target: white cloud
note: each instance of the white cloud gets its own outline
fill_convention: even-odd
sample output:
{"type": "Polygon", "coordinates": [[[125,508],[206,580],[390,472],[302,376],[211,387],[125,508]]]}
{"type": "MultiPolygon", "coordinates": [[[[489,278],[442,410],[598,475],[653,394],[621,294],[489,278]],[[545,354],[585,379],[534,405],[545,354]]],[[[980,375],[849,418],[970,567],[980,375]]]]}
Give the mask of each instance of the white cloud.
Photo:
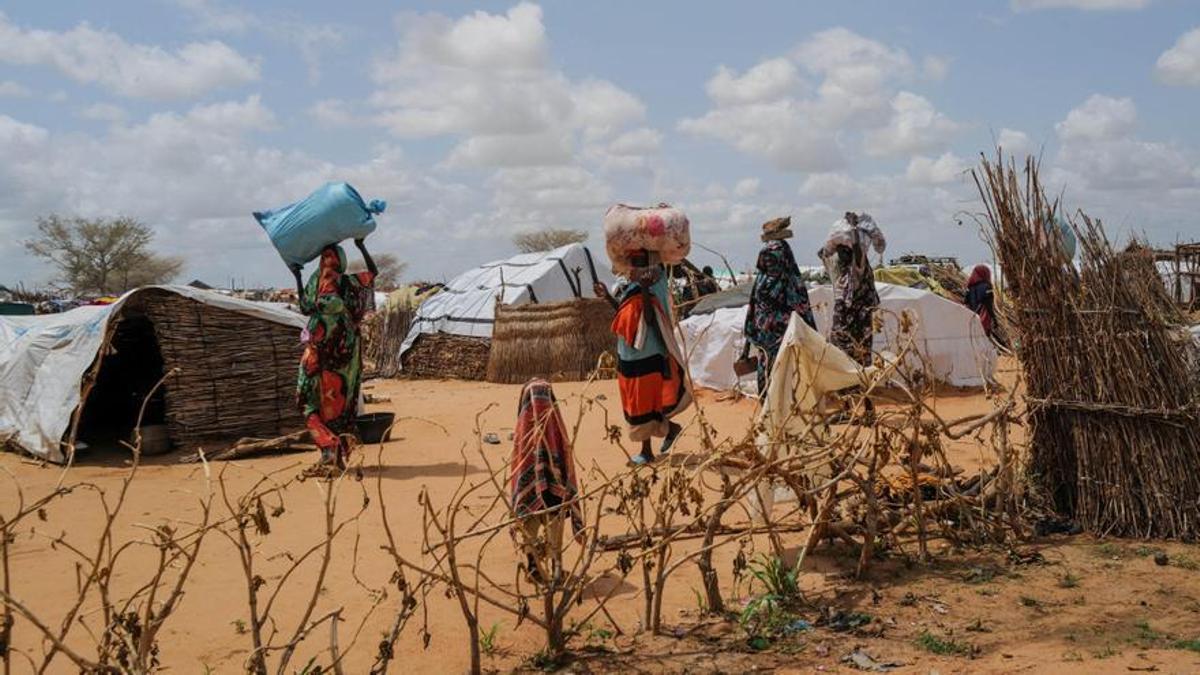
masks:
{"type": "Polygon", "coordinates": [[[195,27],[206,32],[230,33],[239,34],[245,32],[258,24],[257,16],[239,8],[226,6],[207,0],[174,0],[175,4],[189,12],[197,23],[195,27]]]}
{"type": "Polygon", "coordinates": [[[906,91],[901,91],[891,100],[892,116],[886,126],[867,132],[864,140],[866,152],[870,155],[880,157],[901,157],[940,149],[946,145],[950,137],[962,129],[960,125],[935,109],[932,103],[923,97],[906,91]]]}
{"type": "Polygon", "coordinates": [[[0,147],[8,151],[27,150],[32,147],[43,144],[49,136],[49,132],[45,129],[34,125],[23,123],[0,113],[0,147]]]}
{"type": "Polygon", "coordinates": [[[888,104],[897,83],[911,77],[914,73],[913,63],[905,50],[892,48],[843,28],[834,28],[816,34],[797,48],[793,55],[801,65],[814,74],[823,78],[817,90],[817,98],[812,103],[817,121],[830,126],[846,123],[860,125],[873,125],[881,122],[888,114],[888,104]]]}
{"type": "Polygon", "coordinates": [[[946,152],[936,159],[924,156],[916,156],[911,159],[905,173],[906,178],[912,183],[930,185],[950,183],[961,179],[969,167],[963,159],[952,153],[946,152]]]}
{"type": "Polygon", "coordinates": [[[242,35],[251,31],[276,41],[291,45],[298,50],[307,67],[309,84],[315,84],[320,81],[322,52],[342,45],[347,39],[347,29],[327,22],[315,23],[306,22],[286,13],[259,14],[209,0],[174,0],[175,4],[189,13],[194,21],[193,28],[202,33],[242,35]]]}
{"type": "Polygon", "coordinates": [[[997,145],[1008,155],[1019,158],[1032,154],[1035,150],[1034,144],[1029,136],[1024,132],[1007,128],[1002,128],[997,136],[995,140],[997,145]]]}
{"type": "Polygon", "coordinates": [[[1021,11],[1030,11],[1052,9],[1072,9],[1090,11],[1119,10],[1138,10],[1149,6],[1151,0],[1011,0],[1011,4],[1014,10],[1021,11]]]}
{"type": "Polygon", "coordinates": [[[11,81],[0,81],[0,97],[7,97],[22,98],[30,96],[32,92],[25,86],[17,82],[11,81]]]}
{"type": "Polygon", "coordinates": [[[845,173],[819,173],[808,176],[800,187],[800,194],[819,200],[844,198],[853,194],[861,188],[858,182],[845,173]]]}
{"type": "Polygon", "coordinates": [[[1198,186],[1194,159],[1177,145],[1139,139],[1134,134],[1137,124],[1137,110],[1132,98],[1117,99],[1097,94],[1090,97],[1082,104],[1069,112],[1064,120],[1055,126],[1061,143],[1055,164],[1057,179],[1072,188],[1087,191],[1153,190],[1157,192],[1198,186]]]}
{"type": "Polygon", "coordinates": [[[522,2],[503,15],[494,15],[480,10],[454,21],[439,15],[421,16],[408,31],[405,43],[405,56],[419,62],[428,62],[436,65],[492,71],[541,69],[547,60],[548,42],[542,20],[542,9],[534,3],[522,2]]]}
{"type": "Polygon", "coordinates": [[[572,144],[569,137],[549,132],[539,134],[491,134],[467,137],[454,147],[445,162],[446,166],[453,168],[478,167],[514,167],[564,165],[569,163],[572,158],[572,144]]]}
{"type": "Polygon", "coordinates": [[[740,180],[735,184],[734,191],[734,195],[740,198],[752,197],[759,193],[760,185],[760,179],[756,178],[745,178],[740,180]]]}
{"type": "MultiPolygon", "coordinates": [[[[429,273],[458,255],[487,256],[474,242],[455,241],[472,212],[485,211],[485,195],[464,186],[438,181],[424,171],[410,167],[398,149],[386,145],[375,148],[364,162],[335,163],[301,152],[256,145],[251,134],[273,124],[274,115],[256,98],[195,107],[185,112],[156,114],[134,124],[114,126],[99,134],[56,133],[0,115],[0,195],[0,255],[16,263],[4,269],[7,280],[45,281],[46,267],[19,254],[20,242],[29,235],[36,216],[53,212],[89,216],[129,215],[156,227],[156,249],[188,258],[190,275],[214,280],[253,274],[246,282],[286,283],[288,275],[282,262],[275,263],[272,249],[250,212],[282,205],[301,198],[326,180],[346,180],[355,185],[366,198],[385,198],[390,204],[370,242],[374,252],[392,250],[408,258],[421,273],[429,273]],[[422,241],[424,256],[414,261],[410,242],[422,241]]],[[[480,246],[495,246],[494,237],[480,246]]]]}
{"type": "Polygon", "coordinates": [[[1200,28],[1195,28],[1182,35],[1173,46],[1161,55],[1158,59],[1155,66],[1155,74],[1160,81],[1166,84],[1178,86],[1200,86],[1200,28]]]}
{"type": "Polygon", "coordinates": [[[1128,135],[1136,126],[1136,108],[1131,98],[1114,98],[1094,93],[1081,105],[1071,110],[1063,121],[1056,124],[1056,131],[1063,141],[1086,139],[1093,140],[1103,140],[1128,135]]]}
{"type": "MultiPolygon", "coordinates": [[[[815,33],[785,56],[766,59],[741,74],[721,65],[705,86],[713,105],[705,115],[682,119],[677,126],[683,132],[718,139],[746,154],[765,159],[781,171],[828,172],[847,166],[850,136],[869,133],[874,155],[902,155],[939,149],[959,126],[935,109],[925,98],[900,90],[900,84],[915,79],[918,70],[907,53],[840,27],[815,33]],[[802,72],[814,81],[807,83],[802,72]]],[[[928,57],[922,69],[926,78],[944,77],[948,62],[936,57],[928,57]]]]}
{"type": "Polygon", "coordinates": [[[449,167],[473,166],[494,167],[569,164],[585,156],[603,163],[623,153],[622,145],[651,138],[645,135],[606,147],[606,143],[643,121],[646,109],[639,99],[608,81],[592,79],[575,82],[551,65],[548,57],[549,45],[539,6],[522,2],[501,15],[478,11],[455,20],[441,15],[406,15],[401,19],[402,37],[393,52],[375,62],[371,74],[378,87],[369,99],[377,111],[373,119],[399,138],[455,137],[459,140],[444,164],[449,167]]]}
{"type": "Polygon", "coordinates": [[[765,159],[778,169],[789,171],[826,171],[839,168],[845,164],[845,157],[835,134],[812,123],[802,103],[792,100],[779,101],[732,107],[717,107],[699,118],[681,120],[678,127],[681,131],[722,140],[747,154],[765,159]]]}
{"type": "Polygon", "coordinates": [[[321,99],[310,106],[306,113],[321,125],[333,127],[342,127],[359,126],[369,121],[353,111],[347,102],[339,99],[321,99]]]}
{"type": "Polygon", "coordinates": [[[927,79],[935,81],[942,81],[948,74],[950,66],[950,59],[945,57],[931,56],[926,56],[922,62],[922,70],[923,76],[927,79]]]}
{"type": "Polygon", "coordinates": [[[626,132],[615,138],[608,145],[608,151],[612,154],[618,156],[644,156],[656,153],[660,149],[662,137],[661,133],[653,129],[643,127],[626,132]]]}
{"type": "Polygon", "coordinates": [[[188,43],[172,53],[156,45],[131,44],[113,32],[95,29],[85,23],[63,32],[22,28],[12,23],[0,12],[0,62],[21,65],[49,65],[77,82],[96,84],[112,92],[128,97],[165,100],[196,97],[215,89],[244,84],[259,79],[259,66],[220,41],[188,43]]]}
{"type": "Polygon", "coordinates": [[[720,66],[714,76],[706,85],[706,90],[711,99],[719,105],[749,104],[776,101],[796,93],[802,87],[796,66],[789,60],[782,58],[775,58],[760,63],[741,75],[724,66],[720,66]]]}
{"type": "Polygon", "coordinates": [[[80,117],[85,119],[115,123],[120,123],[124,121],[127,116],[124,109],[113,104],[103,103],[96,103],[87,106],[79,112],[80,117]]]}

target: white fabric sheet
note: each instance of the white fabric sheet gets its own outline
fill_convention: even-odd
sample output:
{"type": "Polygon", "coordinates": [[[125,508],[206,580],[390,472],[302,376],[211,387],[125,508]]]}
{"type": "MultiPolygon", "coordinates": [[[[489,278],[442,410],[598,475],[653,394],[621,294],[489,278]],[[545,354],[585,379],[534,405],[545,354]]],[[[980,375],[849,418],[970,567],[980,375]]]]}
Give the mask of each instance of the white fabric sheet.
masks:
{"type": "MultiPolygon", "coordinates": [[[[964,306],[927,291],[877,282],[882,307],[883,331],[875,334],[873,347],[876,351],[898,354],[902,343],[913,338],[918,356],[913,355],[905,367],[922,368],[927,364],[934,379],[958,387],[980,387],[993,376],[998,356],[995,347],[984,333],[978,316],[964,306]],[[900,317],[906,313],[912,320],[911,336],[900,335],[900,317]]],[[[740,355],[742,330],[746,307],[720,309],[712,314],[690,317],[681,323],[681,331],[688,343],[689,369],[696,384],[710,389],[729,390],[738,385],[731,365],[740,355]]],[[[819,331],[828,338],[831,323],[833,295],[830,285],[810,286],[809,295],[819,331]]]]}

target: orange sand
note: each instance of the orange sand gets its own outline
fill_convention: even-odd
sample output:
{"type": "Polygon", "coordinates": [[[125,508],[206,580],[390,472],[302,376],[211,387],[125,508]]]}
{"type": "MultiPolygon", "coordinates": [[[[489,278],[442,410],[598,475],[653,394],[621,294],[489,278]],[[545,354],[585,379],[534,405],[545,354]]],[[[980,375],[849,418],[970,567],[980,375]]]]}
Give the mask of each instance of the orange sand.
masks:
{"type": "MultiPolygon", "coordinates": [[[[584,658],[577,670],[741,671],[760,666],[788,671],[846,670],[839,658],[859,644],[878,658],[910,664],[898,672],[1123,672],[1155,666],[1162,672],[1200,671],[1200,654],[1169,648],[1175,638],[1200,639],[1200,572],[1184,568],[1200,557],[1200,548],[1181,544],[1161,544],[1177,564],[1158,568],[1136,541],[1101,546],[1088,537],[1060,537],[1038,543],[1049,565],[1009,567],[1002,553],[943,553],[932,566],[907,568],[897,559],[880,562],[865,583],[848,582],[840,573],[851,566],[836,550],[815,555],[804,579],[805,589],[825,602],[870,613],[881,620],[865,635],[836,635],[822,629],[801,636],[788,650],[755,655],[740,647],[736,626],[711,622],[685,638],[637,636],[642,597],[634,584],[621,589],[609,607],[626,635],[604,642],[615,654],[584,658]],[[933,656],[913,643],[924,630],[978,645],[979,657],[933,656]],[[1076,585],[1061,581],[1069,572],[1076,585]]],[[[465,473],[471,480],[485,477],[473,430],[479,410],[482,431],[498,433],[503,443],[483,447],[497,464],[507,457],[519,386],[459,382],[383,381],[367,385],[373,394],[391,397],[390,403],[373,406],[405,417],[380,455],[370,448],[362,459],[365,481],[341,481],[339,515],[349,515],[363,504],[363,489],[375,501],[378,478],[403,553],[418,558],[420,519],[416,495],[424,485],[436,504],[444,504],[465,473]]],[[[246,617],[244,580],[233,546],[215,534],[207,540],[185,598],[161,635],[162,662],[176,673],[240,672],[250,646],[249,636],[237,631],[246,617]]],[[[49,541],[62,534],[77,546],[92,547],[103,520],[94,492],[80,489],[48,508],[47,520],[12,544],[12,592],[55,626],[74,593],[76,574],[71,556],[49,541]]],[[[344,651],[373,600],[365,588],[385,588],[393,568],[384,551],[379,511],[373,502],[361,519],[336,539],[332,570],[320,594],[317,615],[343,607],[340,641],[344,651]]],[[[198,497],[207,489],[203,470],[168,457],[146,459],[134,483],[116,531],[117,540],[146,536],[143,527],[198,517],[198,497]]],[[[428,600],[430,648],[421,648],[419,613],[400,638],[395,672],[463,672],[469,664],[464,625],[456,602],[437,593],[428,600]]],[[[285,510],[262,543],[261,573],[272,591],[285,564],[280,553],[302,551],[321,538],[320,484],[310,480],[287,489],[285,510]]],[[[484,668],[513,669],[541,647],[542,635],[530,624],[515,630],[511,616],[483,608],[481,626],[498,624],[495,654],[485,657],[484,668]]],[[[583,416],[575,453],[584,477],[593,466],[620,472],[626,457],[605,439],[605,416],[598,409],[583,416]]],[[[238,494],[267,471],[290,477],[313,457],[293,454],[212,466],[225,473],[231,493],[238,494]]],[[[690,563],[669,584],[663,615],[666,626],[696,625],[699,575],[690,563]]],[[[375,610],[346,659],[346,673],[365,673],[375,656],[375,645],[392,620],[396,597],[389,597],[375,610]]],[[[753,413],[752,401],[720,402],[710,393],[700,397],[705,414],[721,436],[743,436],[753,413]]],[[[14,454],[3,454],[0,463],[32,498],[54,488],[62,469],[34,464],[14,454]]],[[[108,454],[83,459],[68,475],[67,483],[86,482],[110,490],[119,485],[126,457],[108,454]]],[[[315,566],[304,565],[279,602],[280,629],[289,633],[310,592],[315,566]]],[[[137,547],[117,565],[116,586],[127,591],[144,581],[155,552],[137,547]]],[[[506,535],[491,545],[482,560],[485,571],[509,580],[517,557],[506,535]]],[[[942,397],[936,407],[946,419],[989,409],[984,396],[977,394],[942,397]]],[[[949,448],[956,463],[969,470],[991,463],[989,451],[966,439],[949,448]]],[[[569,427],[576,421],[581,383],[555,385],[569,427]]],[[[290,670],[296,671],[325,648],[325,629],[301,646],[290,670]]],[[[601,382],[589,391],[604,394],[609,423],[619,424],[616,382],[601,382]]],[[[43,647],[30,626],[18,619],[14,640],[17,648],[38,653],[43,647]]],[[[8,478],[2,478],[0,513],[12,513],[18,497],[8,478]]],[[[716,565],[726,588],[733,549],[719,551],[716,565]]],[[[689,428],[675,450],[680,455],[698,450],[694,428],[689,428]]],[[[61,655],[51,672],[74,672],[61,655]]],[[[75,630],[73,644],[87,646],[84,632],[75,630]]],[[[15,656],[14,672],[25,672],[28,663],[15,656]]],[[[793,547],[802,534],[784,537],[793,547]]]]}

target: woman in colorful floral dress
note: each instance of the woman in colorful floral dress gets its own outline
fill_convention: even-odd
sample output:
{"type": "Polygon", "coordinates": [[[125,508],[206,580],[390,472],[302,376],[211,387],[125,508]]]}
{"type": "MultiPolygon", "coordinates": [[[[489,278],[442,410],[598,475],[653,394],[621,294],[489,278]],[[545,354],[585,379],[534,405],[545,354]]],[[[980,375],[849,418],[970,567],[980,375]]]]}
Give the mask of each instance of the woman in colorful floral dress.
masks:
{"type": "Polygon", "coordinates": [[[361,381],[360,324],[373,305],[373,285],[377,269],[361,238],[355,241],[368,268],[366,272],[346,273],[346,254],[339,244],[327,246],[320,254],[318,268],[310,277],[306,286],[301,286],[300,267],[292,267],[297,283],[300,311],[309,317],[303,336],[304,347],[298,375],[297,396],[307,427],[320,451],[319,469],[344,469],[349,449],[342,435],[354,433],[357,414],[357,402],[361,381]]]}
{"type": "Polygon", "coordinates": [[[815,329],[815,322],[809,302],[808,290],[786,239],[791,238],[790,217],[771,220],[763,225],[761,238],[765,245],[760,251],[757,261],[757,272],[744,325],[745,342],[742,357],[748,357],[752,346],[763,353],[757,364],[758,387],[760,394],[765,394],[767,380],[793,312],[799,314],[803,320],[815,329]]]}

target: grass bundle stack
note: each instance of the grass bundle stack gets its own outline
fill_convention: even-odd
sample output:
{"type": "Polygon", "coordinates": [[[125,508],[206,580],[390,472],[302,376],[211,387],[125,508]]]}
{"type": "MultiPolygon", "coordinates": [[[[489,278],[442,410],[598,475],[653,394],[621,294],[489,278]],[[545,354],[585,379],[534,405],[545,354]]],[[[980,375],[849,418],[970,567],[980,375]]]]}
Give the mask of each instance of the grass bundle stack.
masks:
{"type": "Polygon", "coordinates": [[[409,331],[416,308],[405,305],[385,307],[372,316],[364,328],[363,354],[364,376],[389,378],[398,376],[401,368],[400,349],[409,331]]]}
{"type": "Polygon", "coordinates": [[[190,445],[202,440],[228,437],[281,435],[304,426],[294,398],[300,347],[298,329],[205,304],[167,292],[147,291],[142,298],[145,313],[153,324],[165,370],[178,369],[165,383],[166,420],[172,441],[180,445],[190,445]]]}
{"type": "Polygon", "coordinates": [[[402,358],[403,367],[402,376],[415,379],[441,379],[484,380],[487,372],[490,342],[489,338],[463,336],[441,333],[421,334],[402,358]]]}
{"type": "Polygon", "coordinates": [[[974,176],[986,210],[986,227],[1006,279],[1011,313],[1010,325],[1027,381],[1027,396],[1032,427],[1030,468],[1033,479],[1052,497],[1055,507],[1093,533],[1139,537],[1194,538],[1200,535],[1200,389],[1188,364],[1192,346],[1180,337],[1179,315],[1164,298],[1166,290],[1142,252],[1114,252],[1099,222],[1081,214],[1076,228],[1081,251],[1078,270],[1070,261],[1052,223],[1058,204],[1047,199],[1039,183],[1037,163],[1027,160],[1023,174],[1000,158],[994,164],[985,159],[974,176]]]}
{"type": "Polygon", "coordinates": [[[517,306],[497,305],[490,355],[487,370],[487,381],[501,383],[524,383],[534,376],[556,381],[577,381],[586,379],[595,368],[602,354],[614,352],[615,341],[610,327],[615,312],[604,299],[586,298],[546,304],[533,303],[517,306]]]}
{"type": "Polygon", "coordinates": [[[934,263],[928,266],[930,275],[945,291],[949,298],[962,302],[966,292],[966,278],[958,265],[934,263]]]}

